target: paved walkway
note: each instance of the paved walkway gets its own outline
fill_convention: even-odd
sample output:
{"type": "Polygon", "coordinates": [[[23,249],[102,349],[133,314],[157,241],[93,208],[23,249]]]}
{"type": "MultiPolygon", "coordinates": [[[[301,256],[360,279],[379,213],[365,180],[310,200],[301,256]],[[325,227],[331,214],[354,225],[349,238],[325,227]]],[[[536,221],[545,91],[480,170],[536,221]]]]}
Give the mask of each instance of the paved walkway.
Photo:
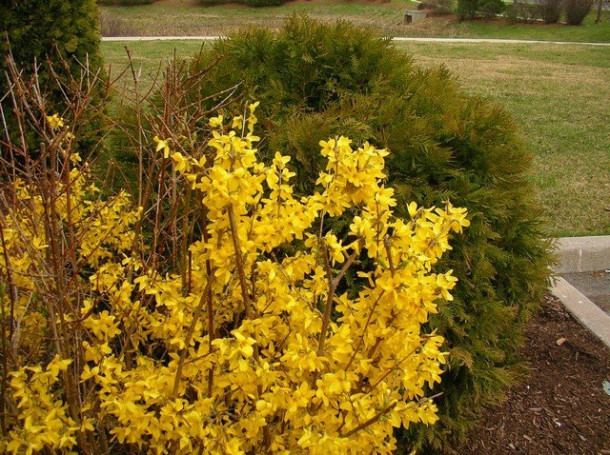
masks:
{"type": "MultiPolygon", "coordinates": [[[[513,39],[461,38],[437,38],[415,37],[393,37],[392,40],[399,42],[427,42],[450,43],[482,43],[505,44],[543,44],[566,45],[601,46],[610,47],[610,42],[576,42],[554,41],[526,40],[513,39]]],[[[222,38],[222,36],[123,36],[119,37],[101,37],[102,41],[148,41],[193,40],[201,41],[206,40],[216,40],[222,38]]]]}
{"type": "Polygon", "coordinates": [[[482,43],[505,44],[544,44],[567,45],[605,46],[610,46],[610,42],[576,42],[554,41],[531,40],[509,39],[476,38],[442,38],[394,37],[392,41],[404,41],[427,42],[454,43],[482,43]]]}
{"type": "Polygon", "coordinates": [[[610,272],[610,236],[596,236],[592,237],[577,237],[557,239],[556,246],[557,262],[554,267],[554,271],[558,273],[552,287],[552,292],[580,322],[592,331],[606,346],[610,347],[610,272]]]}

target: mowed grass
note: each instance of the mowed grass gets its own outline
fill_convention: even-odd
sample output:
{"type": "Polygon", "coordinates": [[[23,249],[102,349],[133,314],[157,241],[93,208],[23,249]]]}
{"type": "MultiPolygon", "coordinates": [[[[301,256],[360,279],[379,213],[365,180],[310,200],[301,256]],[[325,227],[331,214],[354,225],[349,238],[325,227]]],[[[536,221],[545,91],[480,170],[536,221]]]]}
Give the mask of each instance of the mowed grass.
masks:
{"type": "Polygon", "coordinates": [[[610,234],[610,83],[610,53],[608,49],[574,45],[518,45],[410,43],[399,47],[414,56],[416,61],[427,66],[444,65],[457,77],[460,84],[467,92],[485,97],[502,106],[511,113],[519,125],[526,145],[534,157],[531,178],[537,188],[549,222],[550,233],[554,236],[572,236],[610,234]]]}
{"type": "Polygon", "coordinates": [[[402,23],[405,9],[415,9],[417,4],[409,0],[293,0],[281,6],[256,8],[233,4],[208,6],[202,4],[197,0],[159,0],[151,4],[134,6],[100,6],[102,26],[102,33],[106,36],[175,36],[224,35],[244,27],[263,26],[275,29],[280,28],[286,17],[293,14],[306,14],[315,19],[330,22],[338,20],[348,20],[364,27],[371,27],[381,34],[388,36],[462,37],[479,38],[529,39],[553,41],[598,42],[610,42],[610,12],[604,11],[602,23],[595,23],[596,12],[592,10],[582,26],[568,26],[564,24],[514,24],[501,19],[458,22],[455,15],[434,16],[411,25],[402,23]]]}
{"type": "Polygon", "coordinates": [[[417,4],[408,0],[373,1],[317,0],[296,0],[281,6],[265,7],[250,7],[234,4],[207,6],[195,0],[160,0],[152,4],[126,7],[122,6],[100,6],[102,26],[102,34],[106,36],[179,36],[224,35],[245,27],[262,26],[277,29],[281,27],[287,17],[293,14],[306,14],[315,19],[326,21],[347,20],[366,27],[373,27],[381,33],[389,35],[401,35],[407,26],[403,24],[404,9],[414,9],[417,4]]]}
{"type": "Polygon", "coordinates": [[[474,38],[521,39],[548,41],[587,42],[610,42],[610,12],[603,11],[601,23],[595,23],[596,13],[594,8],[581,26],[569,26],[565,24],[546,24],[539,22],[533,24],[513,23],[501,19],[489,20],[481,20],[458,22],[453,23],[450,28],[456,36],[462,35],[474,38]]]}
{"type": "MultiPolygon", "coordinates": [[[[534,157],[531,179],[537,189],[547,217],[549,234],[555,237],[610,234],[610,101],[610,53],[607,48],[578,45],[547,45],[413,43],[396,43],[397,47],[412,55],[416,62],[425,66],[445,65],[453,73],[464,90],[499,104],[512,114],[520,126],[524,141],[534,157]]],[[[186,41],[121,43],[105,42],[102,47],[106,62],[116,69],[126,64],[125,44],[129,47],[137,65],[141,65],[144,82],[149,84],[160,63],[171,59],[175,51],[178,56],[194,55],[201,47],[201,42],[186,41]]]]}

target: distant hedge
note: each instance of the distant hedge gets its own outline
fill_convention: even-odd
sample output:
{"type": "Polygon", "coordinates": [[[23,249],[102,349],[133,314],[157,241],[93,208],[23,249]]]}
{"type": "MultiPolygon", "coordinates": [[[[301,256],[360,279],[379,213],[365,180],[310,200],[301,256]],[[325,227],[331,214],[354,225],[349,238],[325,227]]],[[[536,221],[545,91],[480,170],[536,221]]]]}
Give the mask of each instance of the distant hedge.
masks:
{"type": "Polygon", "coordinates": [[[458,0],[457,9],[457,14],[460,20],[472,20],[478,17],[492,18],[502,13],[506,8],[506,6],[502,0],[458,0]]]}

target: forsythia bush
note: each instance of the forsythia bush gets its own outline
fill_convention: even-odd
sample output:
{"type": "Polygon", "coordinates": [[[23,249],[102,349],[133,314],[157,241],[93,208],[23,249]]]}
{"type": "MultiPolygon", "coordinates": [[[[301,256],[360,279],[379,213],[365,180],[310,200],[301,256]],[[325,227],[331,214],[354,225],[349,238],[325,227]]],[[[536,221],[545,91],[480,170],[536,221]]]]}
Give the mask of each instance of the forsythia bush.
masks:
{"type": "MultiPolygon", "coordinates": [[[[54,197],[38,194],[16,181],[12,210],[3,215],[0,272],[5,283],[0,292],[3,322],[18,327],[11,336],[14,367],[9,375],[6,396],[9,410],[0,452],[31,453],[41,450],[126,453],[134,449],[154,453],[359,453],[392,453],[395,447],[392,428],[416,422],[434,423],[436,407],[426,392],[439,380],[446,354],[440,349],[444,338],[421,330],[441,299],[449,300],[456,280],[450,272],[432,273],[431,268],[448,248],[448,236],[468,225],[465,210],[451,207],[425,209],[410,204],[408,221],[393,217],[393,190],[384,186],[384,152],[367,144],[355,149],[345,137],[320,143],[327,164],[312,195],[294,198],[287,157],[277,153],[270,166],[257,161],[254,104],[247,118],[212,118],[213,137],[208,141],[208,156],[186,156],[171,139],[155,138],[160,157],[201,197],[203,222],[198,238],[190,246],[187,270],[164,274],[148,266],[138,253],[137,226],[141,212],[124,192],[106,202],[96,197],[97,187],[88,184],[87,168],[74,153],[58,157],[63,172],[54,197]],[[77,291],[58,302],[39,298],[61,285],[44,274],[63,235],[77,239],[78,248],[67,255],[66,270],[79,270],[77,291]],[[327,230],[330,219],[350,214],[351,223],[344,239],[327,230]],[[357,287],[342,284],[349,269],[361,264],[357,287]]],[[[72,140],[60,117],[46,118],[62,142],[72,140]]]]}

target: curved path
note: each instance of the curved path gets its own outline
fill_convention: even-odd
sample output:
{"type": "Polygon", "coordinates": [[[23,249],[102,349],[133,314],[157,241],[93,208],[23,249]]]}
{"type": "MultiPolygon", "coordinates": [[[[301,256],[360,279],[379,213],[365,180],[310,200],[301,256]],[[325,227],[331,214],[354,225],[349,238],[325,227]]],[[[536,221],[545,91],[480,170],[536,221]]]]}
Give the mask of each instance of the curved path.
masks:
{"type": "MultiPolygon", "coordinates": [[[[512,44],[544,44],[567,45],[604,46],[610,46],[610,42],[577,42],[555,41],[529,40],[512,39],[470,38],[438,38],[416,37],[393,37],[393,41],[435,42],[446,43],[489,43],[512,44]]],[[[222,36],[123,36],[118,37],[101,37],[102,41],[148,41],[193,40],[216,40],[222,38],[222,36]]]]}

